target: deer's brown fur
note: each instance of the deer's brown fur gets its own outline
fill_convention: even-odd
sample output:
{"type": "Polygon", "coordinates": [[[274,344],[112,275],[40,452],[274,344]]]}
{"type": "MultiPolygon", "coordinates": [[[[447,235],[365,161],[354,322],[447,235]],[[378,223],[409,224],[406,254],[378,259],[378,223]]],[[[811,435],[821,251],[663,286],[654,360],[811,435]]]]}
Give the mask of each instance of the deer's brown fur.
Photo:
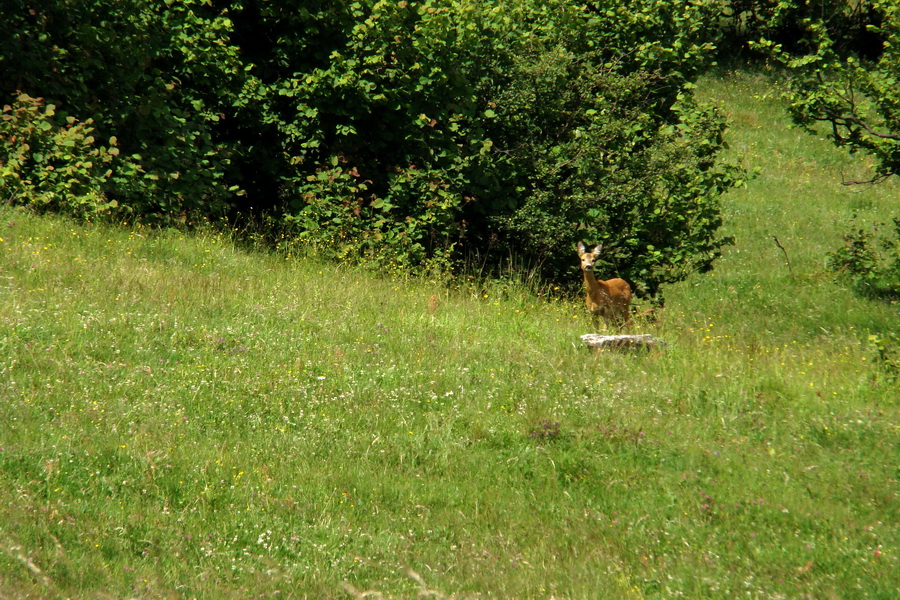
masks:
{"type": "Polygon", "coordinates": [[[587,290],[586,306],[591,315],[594,329],[598,331],[600,317],[615,327],[626,327],[630,325],[630,304],[633,296],[630,285],[624,279],[616,278],[605,280],[596,279],[593,268],[595,260],[599,257],[603,247],[599,245],[589,252],[581,241],[575,246],[581,262],[581,268],[587,290]]]}

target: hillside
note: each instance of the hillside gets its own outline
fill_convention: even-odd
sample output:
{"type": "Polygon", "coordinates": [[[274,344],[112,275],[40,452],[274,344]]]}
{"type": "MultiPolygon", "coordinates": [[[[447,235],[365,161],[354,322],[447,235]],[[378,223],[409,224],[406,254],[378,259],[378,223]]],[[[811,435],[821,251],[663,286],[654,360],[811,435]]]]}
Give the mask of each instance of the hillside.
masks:
{"type": "Polygon", "coordinates": [[[589,324],[579,302],[545,298],[517,283],[501,283],[450,290],[436,282],[379,277],[358,268],[248,251],[225,234],[79,224],[4,207],[0,214],[0,598],[348,598],[357,597],[638,598],[813,597],[890,598],[900,586],[897,377],[879,357],[877,338],[900,329],[900,306],[856,297],[824,268],[824,255],[838,246],[854,212],[864,221],[885,220],[896,207],[900,186],[843,187],[866,163],[788,126],[768,78],[732,73],[701,83],[701,93],[725,106],[733,121],[730,150],[761,173],[725,199],[727,232],[737,240],[714,270],[670,289],[662,320],[637,326],[670,341],[666,352],[650,355],[590,354],[577,340],[589,324]]]}

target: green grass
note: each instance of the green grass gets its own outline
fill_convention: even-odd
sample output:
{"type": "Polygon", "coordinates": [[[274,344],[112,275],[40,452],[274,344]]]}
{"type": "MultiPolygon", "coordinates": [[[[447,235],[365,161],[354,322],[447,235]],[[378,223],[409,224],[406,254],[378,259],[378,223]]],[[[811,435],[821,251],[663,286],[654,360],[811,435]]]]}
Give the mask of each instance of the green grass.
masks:
{"type": "Polygon", "coordinates": [[[415,597],[433,589],[436,597],[557,598],[892,598],[900,585],[897,382],[877,359],[869,334],[900,331],[900,307],[855,296],[824,268],[824,254],[836,248],[854,210],[867,219],[887,218],[900,195],[897,183],[850,189],[839,183],[865,174],[865,160],[846,156],[815,137],[788,128],[764,77],[734,73],[701,86],[733,116],[732,151],[762,174],[726,198],[727,232],[738,239],[714,271],[669,289],[663,321],[638,327],[669,340],[667,351],[649,355],[590,354],[577,339],[589,324],[579,302],[547,301],[517,287],[449,290],[436,283],[379,278],[354,265],[334,266],[243,251],[225,235],[83,225],[0,208],[0,598],[290,598],[415,597]]]}

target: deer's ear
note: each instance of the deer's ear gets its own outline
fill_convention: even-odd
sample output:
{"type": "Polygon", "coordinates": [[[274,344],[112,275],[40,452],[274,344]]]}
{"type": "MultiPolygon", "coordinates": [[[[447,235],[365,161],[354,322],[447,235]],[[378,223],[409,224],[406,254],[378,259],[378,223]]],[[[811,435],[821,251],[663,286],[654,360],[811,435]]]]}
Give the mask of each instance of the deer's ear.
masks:
{"type": "Polygon", "coordinates": [[[593,252],[594,257],[597,258],[601,255],[602,251],[602,244],[594,247],[593,252]]]}
{"type": "Polygon", "coordinates": [[[579,255],[584,254],[586,251],[585,247],[583,243],[584,242],[579,241],[576,245],[576,250],[579,255]]]}

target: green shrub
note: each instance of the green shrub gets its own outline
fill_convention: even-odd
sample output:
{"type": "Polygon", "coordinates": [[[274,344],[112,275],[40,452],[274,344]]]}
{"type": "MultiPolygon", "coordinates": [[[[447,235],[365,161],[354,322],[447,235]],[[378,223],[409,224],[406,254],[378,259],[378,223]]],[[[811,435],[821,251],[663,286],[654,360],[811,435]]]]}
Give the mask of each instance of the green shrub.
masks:
{"type": "Polygon", "coordinates": [[[844,235],[844,245],[828,255],[828,266],[835,272],[847,279],[856,290],[867,296],[886,298],[900,298],[900,217],[893,220],[893,234],[879,232],[880,226],[874,226],[870,228],[861,228],[844,235]]]}
{"type": "Polygon", "coordinates": [[[687,92],[678,96],[675,104],[663,112],[655,108],[657,76],[641,71],[626,75],[596,66],[601,57],[592,52],[577,55],[555,46],[536,55],[517,58],[506,82],[496,88],[496,124],[493,133],[497,152],[512,164],[518,194],[506,193],[516,201],[509,209],[496,211],[486,219],[501,236],[500,250],[527,251],[550,279],[571,279],[576,266],[568,250],[580,239],[603,243],[607,251],[597,268],[602,272],[617,273],[632,281],[641,295],[658,296],[662,284],[681,280],[693,271],[708,269],[729,239],[715,237],[721,222],[718,198],[723,191],[739,183],[740,169],[716,163],[723,146],[724,120],[710,109],[697,104],[687,92]]]}
{"type": "Polygon", "coordinates": [[[92,121],[79,122],[69,116],[60,127],[55,122],[56,107],[22,93],[13,104],[3,106],[0,122],[0,195],[8,201],[40,210],[52,210],[87,219],[117,207],[117,201],[108,199],[103,190],[117,183],[124,185],[138,173],[139,167],[131,161],[120,157],[116,137],[109,138],[107,146],[97,146],[92,121]]]}

